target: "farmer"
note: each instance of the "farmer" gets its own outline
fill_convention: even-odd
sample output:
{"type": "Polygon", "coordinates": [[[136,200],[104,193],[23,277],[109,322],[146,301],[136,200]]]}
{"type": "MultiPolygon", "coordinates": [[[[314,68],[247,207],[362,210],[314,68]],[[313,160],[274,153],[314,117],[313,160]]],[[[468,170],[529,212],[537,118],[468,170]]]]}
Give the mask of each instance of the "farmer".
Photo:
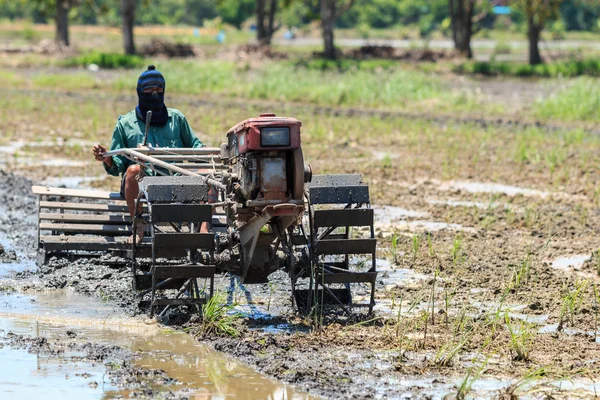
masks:
{"type": "MultiPolygon", "coordinates": [[[[149,124],[147,144],[152,147],[173,148],[196,148],[204,146],[191,129],[185,117],[179,110],[166,107],[164,103],[165,80],[162,74],[157,70],[153,64],[138,77],[137,88],[138,104],[135,109],[124,115],[119,116],[112,138],[110,150],[143,147],[146,127],[145,117],[148,110],[152,111],[151,119],[149,124]]],[[[135,211],[135,203],[139,190],[138,180],[142,177],[140,165],[136,164],[122,156],[105,157],[101,156],[108,150],[103,146],[98,144],[93,147],[93,153],[96,160],[102,162],[107,173],[114,176],[122,175],[120,194],[125,198],[130,216],[134,217],[135,211]]],[[[144,238],[144,227],[141,223],[135,233],[138,244],[144,238]]],[[[203,231],[207,232],[207,226],[203,226],[203,231]]],[[[152,174],[147,169],[146,174],[152,174]]]]}

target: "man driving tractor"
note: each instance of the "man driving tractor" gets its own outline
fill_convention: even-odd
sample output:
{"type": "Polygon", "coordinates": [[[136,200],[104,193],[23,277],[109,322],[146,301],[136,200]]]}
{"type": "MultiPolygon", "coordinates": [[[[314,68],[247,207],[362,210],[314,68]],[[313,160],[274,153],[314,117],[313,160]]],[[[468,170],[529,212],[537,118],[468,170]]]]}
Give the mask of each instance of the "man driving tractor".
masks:
{"type": "MultiPolygon", "coordinates": [[[[137,83],[138,104],[135,109],[126,114],[119,117],[113,133],[110,150],[145,147],[146,142],[148,147],[173,148],[197,148],[205,146],[196,136],[190,127],[185,117],[179,110],[165,107],[164,96],[166,85],[163,75],[156,69],[154,65],[150,65],[140,76],[137,83]],[[146,121],[148,115],[151,115],[150,121],[146,121]]],[[[92,148],[95,159],[102,162],[107,173],[114,176],[122,176],[120,194],[125,198],[130,215],[133,219],[136,212],[135,203],[139,190],[139,181],[144,174],[153,175],[153,171],[147,170],[143,171],[139,164],[136,164],[122,156],[102,157],[107,150],[104,146],[97,144],[92,148]]],[[[144,228],[141,224],[135,233],[138,244],[144,238],[144,228]]],[[[207,227],[202,226],[202,230],[206,231],[207,227]]]]}

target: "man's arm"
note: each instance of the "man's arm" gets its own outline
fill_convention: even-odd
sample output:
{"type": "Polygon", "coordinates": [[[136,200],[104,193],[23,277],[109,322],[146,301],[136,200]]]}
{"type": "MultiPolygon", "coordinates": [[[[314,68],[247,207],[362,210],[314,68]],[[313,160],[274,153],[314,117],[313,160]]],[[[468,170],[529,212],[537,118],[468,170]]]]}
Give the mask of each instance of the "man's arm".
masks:
{"type": "MultiPolygon", "coordinates": [[[[105,161],[103,165],[107,173],[114,176],[118,176],[126,171],[127,164],[126,166],[127,161],[121,156],[114,156],[109,159],[112,161],[105,161]]],[[[125,138],[123,130],[118,122],[114,130],[110,148],[110,150],[115,150],[123,148],[127,148],[127,144],[125,138]]]]}

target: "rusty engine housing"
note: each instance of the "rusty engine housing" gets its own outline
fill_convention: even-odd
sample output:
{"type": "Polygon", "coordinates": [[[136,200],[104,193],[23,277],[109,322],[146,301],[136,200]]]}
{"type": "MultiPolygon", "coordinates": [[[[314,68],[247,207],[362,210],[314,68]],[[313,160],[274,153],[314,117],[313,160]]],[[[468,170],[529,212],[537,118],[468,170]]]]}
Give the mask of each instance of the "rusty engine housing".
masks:
{"type": "Polygon", "coordinates": [[[227,142],[221,146],[221,157],[227,160],[233,184],[232,190],[236,194],[238,202],[247,207],[257,208],[284,203],[302,204],[305,179],[305,167],[302,154],[300,136],[301,122],[294,118],[277,117],[273,114],[262,114],[257,118],[250,118],[232,127],[227,134],[227,142]]]}

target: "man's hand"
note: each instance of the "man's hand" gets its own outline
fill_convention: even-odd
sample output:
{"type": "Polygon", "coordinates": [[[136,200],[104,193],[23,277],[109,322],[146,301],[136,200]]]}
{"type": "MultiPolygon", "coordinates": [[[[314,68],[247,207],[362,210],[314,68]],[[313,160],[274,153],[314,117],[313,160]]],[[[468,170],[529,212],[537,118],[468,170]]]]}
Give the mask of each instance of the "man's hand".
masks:
{"type": "Polygon", "coordinates": [[[99,144],[94,145],[94,146],[92,150],[94,156],[97,161],[102,161],[110,167],[112,167],[113,164],[112,157],[103,157],[103,154],[108,150],[103,146],[99,144]]]}

